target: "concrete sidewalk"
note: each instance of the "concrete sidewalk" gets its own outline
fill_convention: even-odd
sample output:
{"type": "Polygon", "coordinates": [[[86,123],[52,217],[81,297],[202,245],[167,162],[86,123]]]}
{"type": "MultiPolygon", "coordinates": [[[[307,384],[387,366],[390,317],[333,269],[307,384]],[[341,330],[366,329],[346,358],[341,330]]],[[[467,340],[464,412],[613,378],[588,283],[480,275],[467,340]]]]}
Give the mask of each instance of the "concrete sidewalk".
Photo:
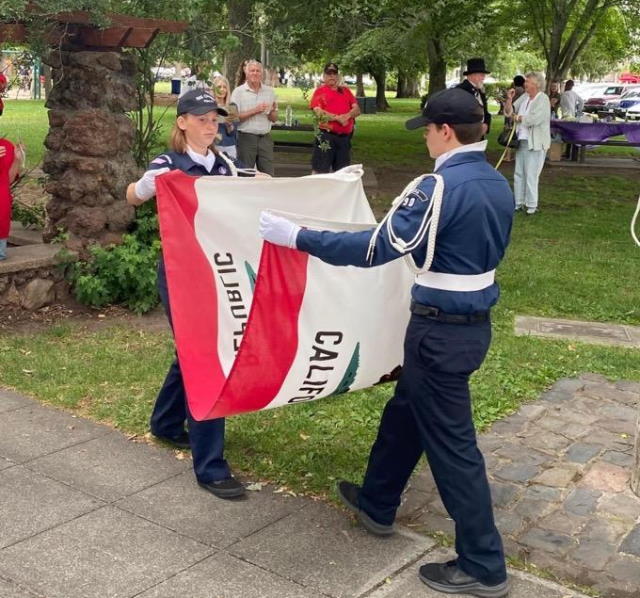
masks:
{"type": "MultiPolygon", "coordinates": [[[[128,441],[120,432],[41,405],[9,391],[0,391],[0,598],[301,598],[342,597],[401,598],[441,596],[419,582],[416,569],[422,561],[450,559],[451,554],[435,547],[434,541],[404,529],[387,539],[374,538],[355,525],[347,514],[319,502],[276,492],[268,486],[249,494],[248,500],[232,502],[217,499],[196,486],[189,460],[178,460],[169,449],[128,441]]],[[[513,570],[511,598],[575,598],[583,596],[563,587],[513,570]]]]}

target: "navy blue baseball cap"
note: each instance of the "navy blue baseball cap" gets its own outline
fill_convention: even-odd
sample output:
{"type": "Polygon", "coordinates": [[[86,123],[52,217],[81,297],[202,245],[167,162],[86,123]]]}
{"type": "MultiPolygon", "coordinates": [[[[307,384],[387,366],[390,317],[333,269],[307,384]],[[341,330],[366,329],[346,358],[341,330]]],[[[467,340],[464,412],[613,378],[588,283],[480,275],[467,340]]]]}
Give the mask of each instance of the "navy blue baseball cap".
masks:
{"type": "Polygon", "coordinates": [[[202,115],[215,110],[219,115],[227,116],[228,112],[224,109],[219,107],[213,95],[203,89],[195,89],[187,92],[180,97],[177,104],[177,116],[185,114],[202,115]]]}
{"type": "Polygon", "coordinates": [[[463,89],[457,88],[451,88],[433,94],[427,101],[423,109],[422,114],[406,121],[405,126],[410,130],[425,126],[430,123],[441,124],[468,124],[479,123],[484,120],[484,111],[474,95],[463,89]]]}

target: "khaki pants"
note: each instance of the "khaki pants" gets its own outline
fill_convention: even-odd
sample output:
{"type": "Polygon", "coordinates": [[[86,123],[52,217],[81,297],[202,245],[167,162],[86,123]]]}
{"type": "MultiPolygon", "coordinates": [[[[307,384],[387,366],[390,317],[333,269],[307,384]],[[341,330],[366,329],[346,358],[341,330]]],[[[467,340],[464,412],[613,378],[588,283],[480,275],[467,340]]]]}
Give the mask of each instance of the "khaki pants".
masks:
{"type": "Polygon", "coordinates": [[[260,171],[268,174],[274,176],[274,163],[273,165],[274,145],[270,133],[263,135],[258,135],[239,131],[237,144],[238,158],[246,168],[251,168],[255,167],[260,171]]]}

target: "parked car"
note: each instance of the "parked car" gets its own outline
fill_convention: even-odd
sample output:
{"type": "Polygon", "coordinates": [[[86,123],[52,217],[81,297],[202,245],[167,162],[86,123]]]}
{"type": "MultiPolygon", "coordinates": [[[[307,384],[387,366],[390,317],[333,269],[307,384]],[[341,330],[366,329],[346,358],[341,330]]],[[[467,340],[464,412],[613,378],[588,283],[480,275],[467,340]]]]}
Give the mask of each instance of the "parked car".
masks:
{"type": "Polygon", "coordinates": [[[620,84],[608,86],[600,95],[592,97],[585,101],[583,111],[589,113],[596,113],[603,110],[605,107],[607,102],[620,98],[622,94],[629,86],[620,84]]]}
{"type": "Polygon", "coordinates": [[[618,102],[618,106],[614,108],[614,115],[624,118],[635,118],[633,111],[631,117],[629,114],[630,109],[640,105],[640,87],[625,93],[618,102]]]}
{"type": "Polygon", "coordinates": [[[574,91],[585,101],[592,97],[600,95],[611,84],[605,83],[584,83],[575,86],[574,91]]]}
{"type": "Polygon", "coordinates": [[[628,108],[625,113],[625,118],[626,118],[630,120],[640,119],[640,102],[636,103],[628,108]]]}

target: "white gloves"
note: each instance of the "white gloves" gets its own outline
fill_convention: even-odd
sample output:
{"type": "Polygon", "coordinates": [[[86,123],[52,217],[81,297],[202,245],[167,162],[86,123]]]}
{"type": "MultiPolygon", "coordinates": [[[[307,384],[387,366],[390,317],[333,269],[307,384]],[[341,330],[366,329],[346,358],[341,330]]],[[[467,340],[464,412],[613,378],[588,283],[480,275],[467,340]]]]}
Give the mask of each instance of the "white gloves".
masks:
{"type": "Polygon", "coordinates": [[[296,239],[301,227],[285,218],[278,216],[266,211],[262,211],[260,217],[260,222],[259,231],[261,236],[266,240],[272,243],[296,249],[296,239]]]}

